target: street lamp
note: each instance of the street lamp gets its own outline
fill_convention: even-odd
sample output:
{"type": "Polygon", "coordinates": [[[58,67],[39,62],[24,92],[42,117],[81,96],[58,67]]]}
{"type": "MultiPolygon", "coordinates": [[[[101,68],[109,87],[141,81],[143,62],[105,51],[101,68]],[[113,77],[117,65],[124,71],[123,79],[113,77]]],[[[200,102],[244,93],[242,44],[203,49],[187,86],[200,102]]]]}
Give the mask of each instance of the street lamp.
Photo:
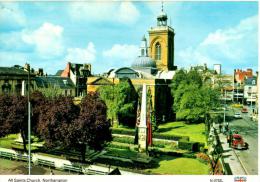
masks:
{"type": "Polygon", "coordinates": [[[29,63],[27,68],[28,74],[28,94],[27,92],[28,96],[28,173],[30,176],[31,172],[31,116],[30,118],[31,112],[30,97],[30,67],[29,63]]]}
{"type": "Polygon", "coordinates": [[[225,92],[225,99],[224,112],[224,127],[225,125],[225,116],[226,104],[226,100],[227,98],[226,93],[226,89],[225,92]]]}

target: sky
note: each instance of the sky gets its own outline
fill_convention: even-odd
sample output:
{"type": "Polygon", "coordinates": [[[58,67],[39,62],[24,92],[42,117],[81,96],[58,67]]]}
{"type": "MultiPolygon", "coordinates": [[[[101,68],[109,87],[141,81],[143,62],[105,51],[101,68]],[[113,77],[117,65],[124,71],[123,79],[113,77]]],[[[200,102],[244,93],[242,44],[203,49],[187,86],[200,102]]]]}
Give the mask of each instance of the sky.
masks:
{"type": "MultiPolygon", "coordinates": [[[[42,68],[49,74],[54,74],[59,70],[64,69],[68,61],[75,63],[92,63],[92,73],[96,74],[106,72],[113,68],[130,67],[132,62],[139,56],[139,45],[144,34],[148,39],[148,28],[156,26],[156,18],[161,10],[161,1],[92,1],[82,2],[65,1],[59,2],[45,1],[35,2],[27,1],[9,2],[0,0],[0,66],[8,66],[30,64],[34,69],[42,68]]],[[[168,24],[175,30],[175,57],[174,64],[179,68],[185,68],[206,63],[208,67],[212,69],[214,64],[222,64],[223,73],[232,74],[233,70],[251,68],[256,71],[258,64],[258,2],[180,2],[166,1],[163,6],[168,18],[168,24]]]]}

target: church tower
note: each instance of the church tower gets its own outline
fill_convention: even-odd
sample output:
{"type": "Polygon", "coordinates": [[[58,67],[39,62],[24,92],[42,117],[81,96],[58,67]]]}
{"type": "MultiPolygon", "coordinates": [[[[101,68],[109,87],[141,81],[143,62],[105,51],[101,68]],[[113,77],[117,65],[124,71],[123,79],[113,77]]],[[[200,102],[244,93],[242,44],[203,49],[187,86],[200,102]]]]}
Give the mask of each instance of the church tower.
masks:
{"type": "Polygon", "coordinates": [[[174,70],[174,38],[175,32],[174,34],[174,29],[167,25],[167,15],[163,10],[163,3],[162,6],[161,12],[157,17],[157,25],[156,27],[152,27],[148,32],[149,32],[149,56],[154,60],[155,60],[157,68],[160,70],[174,70]]]}

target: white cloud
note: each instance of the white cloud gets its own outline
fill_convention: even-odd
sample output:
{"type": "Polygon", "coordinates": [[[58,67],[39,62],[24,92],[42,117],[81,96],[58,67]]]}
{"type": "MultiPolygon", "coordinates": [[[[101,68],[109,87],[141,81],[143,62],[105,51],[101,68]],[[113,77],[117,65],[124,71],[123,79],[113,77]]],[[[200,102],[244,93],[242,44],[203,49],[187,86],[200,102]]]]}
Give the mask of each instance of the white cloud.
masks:
{"type": "Polygon", "coordinates": [[[0,66],[6,66],[21,65],[23,66],[24,65],[27,60],[28,62],[28,58],[27,54],[18,52],[12,52],[4,51],[0,51],[0,66]]]}
{"type": "Polygon", "coordinates": [[[26,18],[24,12],[20,10],[18,4],[14,3],[9,3],[11,2],[5,3],[1,2],[0,5],[0,23],[1,25],[0,30],[5,30],[3,31],[9,30],[18,29],[25,26],[26,22],[26,18]]]}
{"type": "Polygon", "coordinates": [[[119,22],[127,24],[128,23],[132,24],[136,22],[140,15],[138,10],[137,9],[133,4],[134,3],[128,2],[122,2],[120,5],[118,13],[118,16],[117,17],[119,22]]]}
{"type": "Polygon", "coordinates": [[[119,22],[125,24],[131,24],[135,23],[138,19],[140,14],[138,10],[134,5],[132,2],[119,2],[115,3],[107,2],[96,1],[92,2],[72,2],[68,8],[69,15],[74,19],[72,20],[84,21],[97,22],[104,21],[115,22],[119,22]]]}
{"type": "Polygon", "coordinates": [[[47,58],[55,56],[58,56],[62,54],[64,50],[62,37],[63,31],[63,27],[46,22],[45,21],[41,27],[33,31],[25,30],[22,36],[22,38],[25,43],[35,45],[37,53],[39,53],[39,56],[47,58]]]}
{"type": "Polygon", "coordinates": [[[180,61],[180,64],[186,63],[186,66],[207,63],[211,65],[215,63],[220,63],[230,65],[242,64],[254,61],[254,59],[257,64],[257,52],[258,48],[257,35],[258,28],[257,30],[258,23],[257,25],[258,18],[257,16],[254,16],[241,20],[239,24],[233,27],[225,29],[219,29],[214,32],[209,34],[197,47],[191,48],[187,48],[178,52],[177,53],[177,62],[180,61]]]}
{"type": "Polygon", "coordinates": [[[89,42],[86,48],[83,49],[79,48],[68,48],[67,51],[67,55],[65,57],[65,61],[67,62],[69,61],[79,63],[91,63],[95,61],[96,57],[96,52],[94,44],[91,42],[89,42]]]}
{"type": "Polygon", "coordinates": [[[113,45],[111,49],[103,51],[103,57],[108,58],[114,58],[116,62],[117,61],[120,60],[120,62],[125,61],[133,61],[138,55],[138,50],[139,50],[138,46],[134,45],[122,44],[124,45],[116,44],[114,45],[113,45]]]}

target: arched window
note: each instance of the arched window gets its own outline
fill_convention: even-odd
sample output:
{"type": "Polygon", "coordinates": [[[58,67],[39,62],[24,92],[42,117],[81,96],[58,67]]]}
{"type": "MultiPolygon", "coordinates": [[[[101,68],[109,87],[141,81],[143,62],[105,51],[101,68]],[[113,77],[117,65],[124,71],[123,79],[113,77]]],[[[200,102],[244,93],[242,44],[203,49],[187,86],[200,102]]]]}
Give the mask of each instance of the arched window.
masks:
{"type": "Polygon", "coordinates": [[[141,49],[141,56],[145,56],[145,50],[143,49],[141,49]]]}
{"type": "Polygon", "coordinates": [[[158,41],[155,45],[155,60],[161,60],[161,46],[159,42],[158,41]]]}

